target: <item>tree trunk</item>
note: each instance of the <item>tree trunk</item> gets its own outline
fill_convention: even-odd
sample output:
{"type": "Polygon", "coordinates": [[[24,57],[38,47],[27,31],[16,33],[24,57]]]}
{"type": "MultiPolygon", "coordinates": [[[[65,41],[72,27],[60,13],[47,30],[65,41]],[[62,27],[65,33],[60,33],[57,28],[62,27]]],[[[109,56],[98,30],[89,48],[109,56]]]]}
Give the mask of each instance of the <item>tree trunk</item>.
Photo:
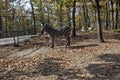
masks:
{"type": "Polygon", "coordinates": [[[47,6],[48,12],[47,19],[49,21],[47,21],[49,25],[50,21],[50,12],[48,7],[47,6]]]}
{"type": "Polygon", "coordinates": [[[17,44],[15,36],[16,38],[16,36],[15,23],[15,9],[13,7],[13,14],[12,12],[13,20],[13,36],[14,46],[18,45],[17,44]]]}
{"type": "Polygon", "coordinates": [[[2,19],[0,15],[0,37],[2,37],[2,19]]]}
{"type": "Polygon", "coordinates": [[[33,22],[33,26],[34,34],[38,33],[36,31],[36,21],[34,11],[33,5],[31,0],[30,1],[30,2],[32,10],[32,14],[33,22]]]}
{"type": "Polygon", "coordinates": [[[106,24],[105,29],[108,30],[109,21],[109,17],[108,12],[109,14],[108,9],[108,2],[106,2],[106,24]]]}
{"type": "Polygon", "coordinates": [[[68,17],[68,26],[71,27],[71,22],[70,11],[70,7],[68,6],[67,19],[68,17]]]}
{"type": "Polygon", "coordinates": [[[111,29],[114,29],[114,11],[113,6],[113,2],[114,1],[110,0],[111,8],[112,14],[111,12],[112,24],[111,29]]]}
{"type": "Polygon", "coordinates": [[[76,23],[75,18],[76,6],[76,0],[74,0],[73,3],[73,10],[72,15],[73,23],[72,36],[72,37],[76,37],[77,36],[76,33],[76,23]]]}
{"type": "Polygon", "coordinates": [[[62,20],[63,22],[62,15],[62,10],[63,4],[60,4],[60,15],[59,13],[60,17],[60,27],[63,27],[63,23],[62,20]]]}
{"type": "Polygon", "coordinates": [[[87,22],[86,24],[88,25],[85,27],[90,27],[90,19],[88,14],[88,10],[86,1],[84,0],[84,4],[85,12],[86,17],[85,15],[86,19],[86,23],[87,22]]]}
{"type": "Polygon", "coordinates": [[[5,33],[6,33],[5,37],[8,37],[8,26],[7,28],[8,24],[7,26],[8,22],[7,17],[5,17],[5,33]]]}
{"type": "Polygon", "coordinates": [[[119,15],[118,10],[119,10],[118,7],[119,9],[119,4],[118,0],[116,2],[116,15],[114,16],[116,16],[115,20],[116,18],[115,29],[118,29],[118,21],[119,23],[118,17],[118,13],[119,15]]]}
{"type": "Polygon", "coordinates": [[[39,10],[40,18],[40,22],[44,22],[44,15],[42,7],[43,3],[42,0],[40,0],[39,10]]]}
{"type": "Polygon", "coordinates": [[[102,34],[102,29],[101,24],[100,13],[100,9],[99,0],[95,0],[96,8],[97,17],[97,21],[98,33],[98,41],[100,42],[104,42],[102,34]]]}
{"type": "Polygon", "coordinates": [[[96,10],[94,11],[92,11],[92,15],[93,19],[92,23],[94,27],[98,26],[96,24],[96,10]]]}
{"type": "Polygon", "coordinates": [[[83,6],[83,10],[84,20],[83,24],[84,22],[84,26],[86,29],[87,25],[87,19],[85,10],[85,6],[83,4],[82,8],[83,6]]]}
{"type": "MultiPolygon", "coordinates": [[[[0,37],[2,37],[2,18],[0,14],[0,37]]],[[[1,4],[1,0],[0,1],[0,13],[2,13],[1,8],[2,10],[1,6],[2,2],[1,4]]]]}

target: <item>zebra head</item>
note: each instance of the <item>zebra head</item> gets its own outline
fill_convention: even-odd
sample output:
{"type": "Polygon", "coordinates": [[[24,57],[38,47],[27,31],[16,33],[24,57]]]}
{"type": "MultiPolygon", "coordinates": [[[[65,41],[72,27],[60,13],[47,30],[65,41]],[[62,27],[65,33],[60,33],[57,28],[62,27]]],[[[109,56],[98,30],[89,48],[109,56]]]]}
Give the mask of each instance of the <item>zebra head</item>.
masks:
{"type": "Polygon", "coordinates": [[[42,35],[45,31],[45,23],[42,23],[41,29],[41,33],[42,35]]]}
{"type": "Polygon", "coordinates": [[[46,23],[42,23],[41,32],[42,35],[45,31],[46,32],[49,34],[50,34],[52,29],[53,29],[50,25],[46,23]]]}

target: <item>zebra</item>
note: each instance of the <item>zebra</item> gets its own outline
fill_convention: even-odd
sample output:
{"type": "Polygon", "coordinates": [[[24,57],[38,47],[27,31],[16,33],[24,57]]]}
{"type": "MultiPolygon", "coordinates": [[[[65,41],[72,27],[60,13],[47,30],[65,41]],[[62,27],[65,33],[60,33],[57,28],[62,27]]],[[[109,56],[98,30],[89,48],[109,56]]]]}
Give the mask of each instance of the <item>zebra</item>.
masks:
{"type": "Polygon", "coordinates": [[[70,34],[71,28],[69,27],[65,27],[58,29],[53,28],[52,26],[46,23],[42,23],[41,31],[41,35],[42,34],[45,32],[48,34],[52,42],[51,41],[51,46],[49,47],[54,48],[54,43],[55,37],[65,36],[66,40],[67,40],[66,47],[70,46],[70,34]]]}

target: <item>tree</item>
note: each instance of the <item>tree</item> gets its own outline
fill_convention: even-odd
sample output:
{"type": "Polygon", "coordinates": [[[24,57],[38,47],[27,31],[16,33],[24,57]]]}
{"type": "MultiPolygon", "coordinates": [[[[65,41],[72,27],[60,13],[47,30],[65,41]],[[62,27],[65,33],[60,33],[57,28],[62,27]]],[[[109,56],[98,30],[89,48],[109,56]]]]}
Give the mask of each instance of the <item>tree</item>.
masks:
{"type": "Polygon", "coordinates": [[[76,6],[76,0],[74,0],[73,3],[73,8],[72,17],[73,21],[72,19],[73,23],[73,27],[72,32],[72,37],[76,37],[77,36],[76,33],[76,23],[75,18],[76,6]]]}
{"type": "Polygon", "coordinates": [[[58,4],[60,9],[59,14],[59,19],[60,17],[59,22],[61,28],[63,25],[63,20],[62,16],[63,12],[63,8],[64,0],[56,0],[57,4],[58,4]]]}
{"type": "Polygon", "coordinates": [[[2,37],[2,22],[1,11],[1,3],[2,5],[1,0],[0,1],[0,37],[2,37]]]}
{"type": "Polygon", "coordinates": [[[67,24],[70,28],[71,26],[71,7],[73,4],[73,0],[65,0],[64,5],[66,7],[67,11],[66,10],[67,16],[67,24]]]}
{"type": "Polygon", "coordinates": [[[106,9],[106,21],[105,19],[106,23],[105,28],[107,31],[109,26],[110,28],[109,23],[109,15],[108,6],[108,2],[110,1],[106,1],[106,6],[105,4],[106,8],[105,11],[106,9]]]}
{"type": "Polygon", "coordinates": [[[38,33],[36,31],[36,21],[34,12],[34,8],[33,5],[32,0],[30,0],[31,8],[32,8],[32,12],[33,22],[33,26],[34,34],[38,33]]]}
{"type": "Polygon", "coordinates": [[[67,5],[67,10],[68,8],[67,14],[68,26],[71,27],[71,18],[70,11],[70,7],[71,6],[67,5]]]}
{"type": "Polygon", "coordinates": [[[119,20],[118,19],[119,11],[119,7],[120,1],[118,0],[116,0],[116,10],[115,8],[116,12],[115,18],[116,16],[115,20],[116,18],[115,29],[118,29],[118,24],[119,20]]]}
{"type": "Polygon", "coordinates": [[[90,27],[90,19],[89,18],[87,5],[86,1],[84,0],[83,3],[83,7],[82,5],[83,11],[84,21],[84,25],[86,29],[89,27],[90,27]]]}
{"type": "Polygon", "coordinates": [[[95,0],[96,9],[97,21],[98,33],[98,41],[100,42],[104,42],[102,34],[102,29],[101,24],[100,13],[100,9],[99,0],[95,0]]]}
{"type": "Polygon", "coordinates": [[[2,37],[2,19],[0,15],[0,37],[2,37]]]}
{"type": "Polygon", "coordinates": [[[110,0],[111,12],[112,24],[111,29],[114,29],[114,11],[113,6],[113,2],[114,1],[110,0]]]}

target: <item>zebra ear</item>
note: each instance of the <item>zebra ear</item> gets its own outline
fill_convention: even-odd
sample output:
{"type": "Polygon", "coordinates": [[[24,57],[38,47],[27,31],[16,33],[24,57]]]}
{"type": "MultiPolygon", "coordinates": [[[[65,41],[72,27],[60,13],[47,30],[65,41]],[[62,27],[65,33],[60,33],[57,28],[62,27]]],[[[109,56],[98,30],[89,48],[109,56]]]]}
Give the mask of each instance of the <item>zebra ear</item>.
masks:
{"type": "Polygon", "coordinates": [[[42,23],[43,27],[45,23],[42,23]]]}
{"type": "Polygon", "coordinates": [[[43,27],[46,26],[46,23],[42,22],[44,23],[42,23],[43,27]]]}

